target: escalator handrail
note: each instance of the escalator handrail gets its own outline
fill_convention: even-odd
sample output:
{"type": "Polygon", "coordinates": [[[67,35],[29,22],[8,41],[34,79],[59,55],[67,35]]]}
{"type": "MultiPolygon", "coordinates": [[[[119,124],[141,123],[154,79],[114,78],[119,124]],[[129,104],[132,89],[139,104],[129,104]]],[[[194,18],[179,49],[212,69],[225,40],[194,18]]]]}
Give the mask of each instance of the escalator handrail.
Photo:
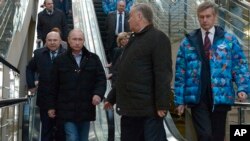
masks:
{"type": "Polygon", "coordinates": [[[15,67],[7,61],[2,57],[0,55],[0,62],[1,62],[5,65],[9,67],[11,69],[19,74],[20,74],[20,71],[15,67]]]}
{"type": "Polygon", "coordinates": [[[29,101],[28,100],[28,98],[26,97],[21,97],[23,98],[19,98],[5,99],[1,99],[0,102],[0,108],[13,105],[18,104],[25,102],[29,101]]]}

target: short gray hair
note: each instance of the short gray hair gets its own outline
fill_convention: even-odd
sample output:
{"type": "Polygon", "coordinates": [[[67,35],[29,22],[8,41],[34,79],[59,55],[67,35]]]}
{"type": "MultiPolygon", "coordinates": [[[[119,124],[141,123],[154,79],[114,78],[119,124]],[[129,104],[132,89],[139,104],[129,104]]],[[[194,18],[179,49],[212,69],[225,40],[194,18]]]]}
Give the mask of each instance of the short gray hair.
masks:
{"type": "Polygon", "coordinates": [[[138,4],[134,4],[132,8],[134,8],[137,12],[141,12],[143,16],[148,22],[152,24],[153,22],[153,13],[152,8],[148,5],[144,3],[136,3],[138,4]]]}
{"type": "Polygon", "coordinates": [[[217,15],[217,11],[218,11],[217,7],[215,3],[211,1],[206,1],[202,3],[198,6],[197,11],[197,15],[201,12],[209,8],[212,8],[214,12],[215,15],[217,15]]]}

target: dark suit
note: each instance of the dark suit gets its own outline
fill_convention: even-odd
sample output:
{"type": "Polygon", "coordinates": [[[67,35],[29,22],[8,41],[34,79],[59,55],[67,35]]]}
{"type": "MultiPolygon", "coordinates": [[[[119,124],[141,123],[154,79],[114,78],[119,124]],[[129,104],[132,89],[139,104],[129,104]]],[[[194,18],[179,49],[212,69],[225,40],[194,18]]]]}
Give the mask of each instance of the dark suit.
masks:
{"type": "MultiPolygon", "coordinates": [[[[117,11],[115,11],[110,13],[109,13],[107,18],[106,21],[107,37],[107,38],[105,49],[108,57],[110,60],[112,55],[112,51],[116,46],[117,48],[116,39],[117,35],[116,35],[115,31],[116,33],[116,26],[117,20],[118,14],[117,16],[117,11]]],[[[124,20],[124,32],[129,32],[130,30],[128,22],[129,16],[130,15],[126,12],[125,11],[124,20]]]]}
{"type": "Polygon", "coordinates": [[[42,39],[42,40],[45,44],[45,40],[47,35],[52,29],[56,27],[60,29],[61,30],[62,38],[65,42],[67,40],[68,28],[66,18],[64,13],[60,10],[55,8],[52,14],[50,15],[47,13],[46,9],[45,9],[38,14],[37,33],[38,34],[37,37],[38,39],[42,39]]]}
{"type": "MultiPolygon", "coordinates": [[[[47,101],[46,99],[49,92],[50,82],[50,75],[52,67],[52,59],[51,61],[50,51],[47,47],[43,47],[38,49],[34,51],[34,57],[32,58],[27,66],[26,71],[26,75],[27,87],[30,89],[35,87],[36,74],[38,74],[38,81],[39,81],[37,93],[37,100],[36,104],[39,106],[40,110],[40,117],[42,124],[42,136],[41,141],[52,141],[52,135],[55,122],[54,119],[49,118],[47,112],[48,112],[47,101]]],[[[60,47],[57,54],[60,54],[66,51],[64,48],[60,47]]]]}

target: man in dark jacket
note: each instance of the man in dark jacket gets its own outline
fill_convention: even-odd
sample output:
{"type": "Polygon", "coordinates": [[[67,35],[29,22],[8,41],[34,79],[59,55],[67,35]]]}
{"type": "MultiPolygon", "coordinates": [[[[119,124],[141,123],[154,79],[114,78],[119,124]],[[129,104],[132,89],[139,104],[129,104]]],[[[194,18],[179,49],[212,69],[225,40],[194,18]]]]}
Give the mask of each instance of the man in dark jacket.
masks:
{"type": "Polygon", "coordinates": [[[45,43],[45,39],[47,34],[48,33],[54,28],[56,27],[59,28],[62,33],[62,38],[65,42],[66,41],[68,30],[67,22],[66,19],[65,14],[61,11],[55,8],[54,7],[53,0],[45,0],[44,3],[44,5],[45,9],[38,14],[37,32],[37,41],[43,41],[43,43],[45,43]]]}
{"type": "Polygon", "coordinates": [[[68,42],[70,47],[66,53],[60,56],[55,59],[53,68],[52,73],[52,78],[50,95],[48,98],[49,102],[48,105],[50,110],[48,112],[49,116],[53,118],[55,117],[59,120],[62,120],[64,123],[64,128],[66,135],[66,141],[88,141],[88,137],[90,125],[90,121],[94,121],[96,117],[95,113],[96,113],[95,107],[100,103],[105,93],[106,89],[106,79],[103,67],[99,58],[96,54],[89,52],[84,46],[84,36],[82,31],[78,29],[74,29],[69,33],[68,42]]]}
{"type": "Polygon", "coordinates": [[[126,12],[125,11],[126,4],[125,1],[120,0],[117,4],[117,10],[108,14],[108,16],[106,20],[107,38],[105,49],[107,54],[107,58],[110,63],[111,59],[112,55],[113,57],[113,50],[116,46],[117,47],[116,41],[117,35],[121,32],[126,32],[130,31],[128,22],[129,14],[126,12]]]}
{"type": "Polygon", "coordinates": [[[50,83],[50,72],[52,68],[52,60],[55,56],[64,52],[65,52],[65,49],[61,47],[60,43],[61,41],[60,34],[56,32],[51,32],[47,34],[46,42],[47,42],[45,47],[38,49],[34,51],[34,55],[27,66],[26,71],[26,79],[28,88],[31,93],[35,93],[37,89],[37,103],[35,103],[39,106],[40,110],[40,117],[42,124],[42,128],[41,141],[52,141],[53,139],[52,135],[55,122],[54,119],[48,117],[47,111],[48,111],[47,103],[46,98],[48,96],[50,83]],[[38,87],[36,86],[35,81],[35,77],[37,73],[38,77],[38,87]]]}
{"type": "Polygon", "coordinates": [[[146,140],[155,141],[167,141],[163,121],[163,117],[166,116],[169,106],[169,95],[171,91],[170,83],[172,79],[172,71],[171,48],[170,42],[167,36],[153,26],[153,14],[152,10],[147,4],[140,3],[133,6],[131,9],[129,22],[130,28],[134,33],[130,37],[129,41],[123,52],[122,56],[119,63],[116,81],[114,87],[115,91],[109,94],[105,103],[104,108],[108,109],[112,107],[112,105],[116,103],[116,110],[121,116],[121,141],[142,141],[146,140]]]}

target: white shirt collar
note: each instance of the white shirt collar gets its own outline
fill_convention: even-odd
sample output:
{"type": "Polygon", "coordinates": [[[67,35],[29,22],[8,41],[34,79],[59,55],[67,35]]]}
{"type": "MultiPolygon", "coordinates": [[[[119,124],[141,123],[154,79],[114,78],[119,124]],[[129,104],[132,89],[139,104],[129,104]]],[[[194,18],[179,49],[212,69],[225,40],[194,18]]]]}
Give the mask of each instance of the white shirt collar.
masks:
{"type": "MultiPolygon", "coordinates": [[[[120,13],[117,9],[117,14],[120,14],[120,13]]],[[[124,11],[121,13],[123,16],[124,12],[124,11]]]]}
{"type": "MultiPolygon", "coordinates": [[[[214,26],[208,30],[209,34],[211,33],[213,36],[215,33],[215,27],[214,26]]],[[[204,36],[207,31],[202,28],[201,27],[201,31],[204,36]]]]}
{"type": "MultiPolygon", "coordinates": [[[[215,33],[215,27],[214,26],[208,30],[209,34],[210,35],[208,35],[211,42],[212,44],[213,42],[213,41],[215,33]]],[[[207,31],[202,28],[201,27],[202,37],[202,38],[204,42],[205,35],[207,31]]]]}

